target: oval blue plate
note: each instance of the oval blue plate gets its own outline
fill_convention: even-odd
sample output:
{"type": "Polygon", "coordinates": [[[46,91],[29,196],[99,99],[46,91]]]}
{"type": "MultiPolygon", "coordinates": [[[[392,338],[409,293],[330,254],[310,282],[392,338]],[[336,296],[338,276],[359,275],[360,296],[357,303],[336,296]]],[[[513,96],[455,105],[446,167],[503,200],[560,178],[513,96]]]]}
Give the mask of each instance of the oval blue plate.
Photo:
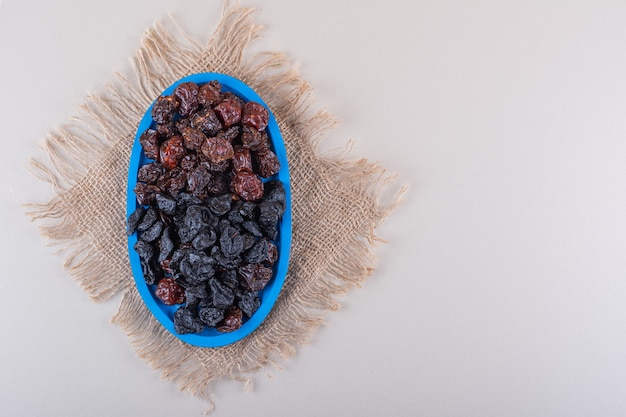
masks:
{"type": "MultiPolygon", "coordinates": [[[[281,167],[279,172],[267,180],[278,179],[283,183],[286,194],[286,208],[283,216],[279,223],[277,244],[279,256],[274,266],[273,277],[259,294],[261,304],[257,311],[237,330],[227,333],[208,328],[198,334],[179,334],[174,331],[173,314],[179,306],[167,306],[154,296],[155,285],[147,285],[143,276],[139,257],[133,247],[137,240],[137,232],[128,237],[128,247],[130,262],[136,286],[147,307],[161,324],[171,333],[186,343],[201,347],[216,347],[228,345],[244,338],[256,329],[268,315],[277,299],[284,282],[288,266],[292,233],[290,179],[284,142],[275,118],[270,110],[270,115],[267,132],[281,167]]],[[[130,158],[127,192],[127,217],[136,210],[138,205],[134,191],[139,167],[153,161],[146,158],[139,143],[139,137],[145,130],[154,126],[151,114],[154,101],[147,110],[138,127],[130,158]]],[[[191,81],[200,84],[215,80],[222,84],[223,91],[231,92],[247,101],[255,101],[270,109],[251,88],[241,81],[228,75],[217,73],[199,73],[182,78],[163,91],[163,95],[170,95],[180,83],[191,81]]]]}

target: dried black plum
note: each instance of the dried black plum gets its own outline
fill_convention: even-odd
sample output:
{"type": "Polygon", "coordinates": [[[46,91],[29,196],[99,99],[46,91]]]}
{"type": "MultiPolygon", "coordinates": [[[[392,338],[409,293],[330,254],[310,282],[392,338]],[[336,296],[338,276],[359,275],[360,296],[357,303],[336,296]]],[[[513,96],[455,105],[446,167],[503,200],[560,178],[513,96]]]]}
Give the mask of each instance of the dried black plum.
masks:
{"type": "Polygon", "coordinates": [[[267,202],[274,202],[282,204],[284,213],[284,208],[286,204],[286,195],[283,183],[278,180],[272,180],[265,183],[265,194],[262,201],[267,202]]]}
{"type": "Polygon", "coordinates": [[[226,214],[230,209],[232,200],[231,195],[227,194],[223,194],[223,195],[212,197],[208,200],[208,206],[213,213],[219,216],[226,214]]]}
{"type": "Polygon", "coordinates": [[[219,240],[222,254],[228,257],[235,257],[240,255],[243,250],[243,241],[241,236],[239,232],[235,228],[231,227],[225,227],[221,232],[219,240]]]}
{"type": "Polygon", "coordinates": [[[256,222],[250,220],[242,222],[242,227],[249,232],[254,236],[259,237],[263,236],[263,234],[259,226],[256,222]]]}
{"type": "Polygon", "coordinates": [[[167,227],[163,232],[159,241],[159,252],[158,261],[160,262],[164,261],[169,258],[172,253],[174,249],[174,243],[171,239],[170,235],[170,231],[167,227]]]}
{"type": "Polygon", "coordinates": [[[246,292],[241,298],[238,304],[238,306],[244,314],[248,317],[250,317],[256,312],[260,305],[260,300],[257,292],[246,292]]]}
{"type": "Polygon", "coordinates": [[[176,206],[176,200],[172,198],[165,196],[161,194],[156,194],[156,200],[157,206],[160,211],[168,215],[172,215],[175,214],[176,206]]]}
{"type": "Polygon", "coordinates": [[[158,214],[154,208],[153,207],[149,207],[145,212],[145,213],[140,222],[137,226],[136,229],[140,231],[144,231],[151,227],[157,220],[158,218],[158,214]]]}
{"type": "Polygon", "coordinates": [[[219,278],[222,283],[230,288],[234,288],[237,286],[238,282],[237,274],[236,270],[232,269],[228,269],[221,272],[219,276],[219,278]]]}
{"type": "Polygon", "coordinates": [[[141,260],[146,261],[151,261],[154,256],[155,252],[154,247],[147,242],[139,240],[134,244],[134,249],[139,256],[141,260]]]}
{"type": "Polygon", "coordinates": [[[259,209],[259,224],[262,228],[266,228],[275,226],[278,222],[284,211],[284,207],[280,203],[271,201],[265,201],[260,203],[258,207],[259,209]]]}
{"type": "Polygon", "coordinates": [[[198,305],[204,298],[205,300],[208,296],[207,288],[205,284],[206,283],[202,283],[198,285],[189,285],[185,286],[185,297],[187,301],[187,305],[198,305]]]}
{"type": "Polygon", "coordinates": [[[243,261],[249,264],[260,263],[268,259],[269,243],[266,239],[259,239],[242,257],[243,261]]]}
{"type": "Polygon", "coordinates": [[[217,265],[223,269],[235,269],[240,265],[241,261],[240,257],[236,256],[230,257],[224,255],[218,246],[214,246],[211,250],[211,257],[216,261],[217,265]]]}
{"type": "Polygon", "coordinates": [[[205,324],[210,327],[215,327],[219,322],[223,320],[224,316],[224,310],[219,309],[214,307],[199,308],[199,317],[201,321],[205,324]]]}
{"type": "Polygon", "coordinates": [[[245,251],[251,248],[257,240],[257,238],[250,234],[246,233],[242,233],[243,249],[245,251]]]}
{"type": "Polygon", "coordinates": [[[207,280],[213,276],[215,272],[214,266],[215,262],[213,258],[210,257],[201,251],[189,251],[185,257],[181,260],[179,268],[186,280],[193,285],[197,285],[207,280]]]}
{"type": "Polygon", "coordinates": [[[208,248],[215,244],[217,237],[216,232],[212,229],[208,228],[201,232],[193,239],[192,244],[193,247],[198,250],[203,250],[208,248]]]}
{"type": "Polygon", "coordinates": [[[233,304],[235,297],[234,292],[228,287],[215,278],[209,280],[210,293],[209,298],[212,305],[218,308],[225,309],[229,307],[233,304]]]}
{"type": "Polygon", "coordinates": [[[201,333],[205,326],[196,314],[192,308],[185,306],[182,307],[178,308],[174,314],[174,323],[175,331],[180,334],[195,333],[201,333]]]}
{"type": "Polygon", "coordinates": [[[132,235],[135,231],[138,225],[142,219],[146,211],[146,209],[142,206],[138,206],[134,212],[128,217],[127,222],[126,228],[128,236],[132,235]]]}
{"type": "Polygon", "coordinates": [[[150,242],[154,241],[160,237],[164,226],[163,221],[157,220],[151,227],[141,233],[139,237],[142,241],[150,242]]]}

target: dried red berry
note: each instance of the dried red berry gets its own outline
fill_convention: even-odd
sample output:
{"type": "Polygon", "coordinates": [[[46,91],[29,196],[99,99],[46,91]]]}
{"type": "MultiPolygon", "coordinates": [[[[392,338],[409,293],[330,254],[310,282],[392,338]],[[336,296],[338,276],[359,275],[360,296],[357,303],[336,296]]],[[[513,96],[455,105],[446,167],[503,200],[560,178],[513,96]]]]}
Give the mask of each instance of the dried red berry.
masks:
{"type": "Polygon", "coordinates": [[[239,172],[232,178],[231,185],[231,190],[243,199],[247,201],[254,201],[260,199],[263,195],[264,188],[262,182],[257,175],[247,172],[239,172]]]}
{"type": "Polygon", "coordinates": [[[250,150],[248,148],[244,148],[240,146],[234,147],[234,155],[232,159],[233,170],[236,172],[243,172],[241,171],[249,172],[253,172],[252,158],[250,150]]]}
{"type": "Polygon", "coordinates": [[[241,266],[238,270],[239,275],[243,278],[246,288],[251,291],[259,291],[265,287],[271,278],[272,274],[272,269],[266,267],[259,263],[258,263],[241,266]]]}
{"type": "Polygon", "coordinates": [[[208,83],[203,85],[199,89],[197,97],[200,104],[205,107],[208,107],[218,103],[221,98],[221,86],[219,82],[215,81],[212,81],[208,83]]]}
{"type": "Polygon", "coordinates": [[[158,283],[155,292],[156,297],[160,299],[164,304],[169,305],[180,304],[185,302],[185,294],[184,290],[174,279],[170,278],[162,278],[158,283]]]}
{"type": "Polygon", "coordinates": [[[271,147],[270,146],[267,134],[265,131],[258,131],[254,128],[250,126],[243,125],[242,130],[241,139],[243,146],[251,149],[252,150],[257,150],[267,148],[271,147]]]}
{"type": "Polygon", "coordinates": [[[267,109],[259,103],[253,102],[248,102],[244,104],[243,109],[242,124],[250,126],[254,128],[258,131],[264,130],[267,126],[269,119],[269,113],[267,109]]]}
{"type": "Polygon", "coordinates": [[[176,167],[181,159],[185,156],[186,152],[184,147],[184,143],[182,137],[178,136],[174,136],[163,142],[160,148],[160,160],[162,164],[166,169],[170,170],[176,167]]]}
{"type": "Polygon", "coordinates": [[[158,138],[157,131],[152,129],[148,129],[140,136],[139,140],[145,155],[148,159],[158,160],[159,156],[159,145],[160,143],[158,138]]]}
{"type": "Polygon", "coordinates": [[[194,150],[199,150],[204,142],[205,142],[207,138],[205,134],[200,130],[189,127],[184,127],[180,130],[184,140],[184,144],[187,149],[194,150]]]}
{"type": "Polygon", "coordinates": [[[179,112],[181,116],[186,117],[193,113],[199,106],[198,97],[197,97],[199,89],[197,84],[193,82],[186,82],[178,85],[173,92],[173,96],[177,99],[180,104],[179,112]]]}
{"type": "Polygon", "coordinates": [[[261,149],[255,153],[255,159],[257,164],[258,170],[258,174],[262,177],[267,178],[279,172],[280,168],[280,164],[276,155],[269,149],[261,149]]]}
{"type": "Polygon", "coordinates": [[[202,153],[211,161],[217,163],[230,159],[234,156],[234,151],[232,145],[227,140],[215,137],[209,137],[203,144],[201,148],[202,153]]]}
{"type": "Polygon", "coordinates": [[[152,118],[158,123],[166,123],[171,121],[179,106],[178,101],[172,96],[159,96],[156,101],[153,107],[152,112],[152,118]]]}
{"type": "Polygon", "coordinates": [[[138,182],[135,187],[134,191],[136,195],[137,201],[140,205],[148,205],[154,201],[156,194],[160,192],[159,187],[139,182],[138,182]]]}
{"type": "Polygon", "coordinates": [[[233,98],[226,98],[214,108],[215,112],[221,119],[225,127],[229,127],[237,123],[241,120],[242,114],[242,107],[241,103],[237,100],[233,98]]]}
{"type": "Polygon", "coordinates": [[[225,311],[225,315],[223,320],[217,325],[217,330],[221,332],[230,332],[236,330],[240,328],[242,324],[243,313],[238,307],[232,306],[225,311]]]}

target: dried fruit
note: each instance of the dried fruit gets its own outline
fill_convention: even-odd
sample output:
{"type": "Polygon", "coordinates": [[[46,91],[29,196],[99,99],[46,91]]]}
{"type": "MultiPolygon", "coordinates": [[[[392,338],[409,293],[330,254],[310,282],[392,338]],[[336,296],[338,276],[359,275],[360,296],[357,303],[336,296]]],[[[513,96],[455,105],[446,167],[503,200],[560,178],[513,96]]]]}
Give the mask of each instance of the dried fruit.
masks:
{"type": "Polygon", "coordinates": [[[185,293],[184,289],[171,278],[162,278],[159,282],[155,291],[156,297],[161,300],[164,304],[168,305],[181,304],[185,302],[185,293]]]}
{"type": "Polygon", "coordinates": [[[264,130],[267,126],[269,119],[269,113],[267,109],[260,104],[255,102],[248,102],[244,104],[243,109],[242,123],[245,125],[251,126],[258,131],[264,130]]]}
{"type": "Polygon", "coordinates": [[[226,310],[224,320],[217,326],[217,330],[221,332],[230,332],[236,330],[240,328],[242,324],[242,311],[237,307],[233,306],[226,310]]]}
{"type": "Polygon", "coordinates": [[[280,168],[280,164],[276,155],[276,154],[269,149],[261,149],[255,153],[255,158],[258,168],[257,172],[261,177],[268,178],[275,174],[279,172],[280,168]]]}
{"type": "Polygon", "coordinates": [[[158,138],[157,131],[152,129],[148,129],[140,136],[139,141],[142,148],[146,157],[154,160],[158,160],[159,156],[159,147],[160,143],[158,138]]]}
{"type": "Polygon", "coordinates": [[[212,136],[218,133],[222,129],[222,125],[214,111],[210,108],[204,108],[192,116],[191,121],[191,127],[201,130],[206,134],[212,136]]]}
{"type": "Polygon", "coordinates": [[[231,143],[224,139],[216,137],[209,137],[202,145],[201,150],[204,155],[212,162],[217,163],[231,159],[234,155],[234,151],[231,143]]]}
{"type": "Polygon", "coordinates": [[[200,104],[205,107],[209,107],[219,102],[221,98],[221,85],[216,81],[212,81],[205,84],[200,87],[198,93],[197,97],[200,104]]]}
{"type": "Polygon", "coordinates": [[[180,160],[184,157],[186,153],[182,137],[178,136],[173,136],[161,144],[160,149],[160,160],[164,168],[171,170],[175,168],[178,164],[180,160]]]}
{"type": "Polygon", "coordinates": [[[165,172],[164,168],[160,163],[154,162],[144,165],[139,168],[137,176],[137,181],[144,182],[150,184],[155,184],[160,176],[165,172]]]}
{"type": "Polygon", "coordinates": [[[263,184],[256,174],[246,172],[237,172],[231,182],[231,190],[242,198],[247,201],[255,201],[259,199],[263,196],[263,184]]]}
{"type": "Polygon", "coordinates": [[[186,82],[178,85],[173,92],[173,96],[177,99],[180,104],[179,112],[181,116],[186,117],[193,113],[199,105],[198,98],[198,85],[193,82],[186,82]]]}
{"type": "Polygon", "coordinates": [[[219,116],[223,123],[225,127],[229,127],[241,121],[242,113],[242,106],[240,101],[234,98],[226,98],[216,106],[214,107],[215,113],[219,116]]]}
{"type": "Polygon", "coordinates": [[[233,170],[236,172],[253,172],[252,156],[250,150],[241,146],[234,147],[234,154],[232,160],[233,170]]]}
{"type": "Polygon", "coordinates": [[[171,96],[161,96],[157,98],[157,99],[153,107],[152,112],[152,117],[156,123],[160,124],[170,122],[179,106],[179,104],[175,98],[171,96]]]}

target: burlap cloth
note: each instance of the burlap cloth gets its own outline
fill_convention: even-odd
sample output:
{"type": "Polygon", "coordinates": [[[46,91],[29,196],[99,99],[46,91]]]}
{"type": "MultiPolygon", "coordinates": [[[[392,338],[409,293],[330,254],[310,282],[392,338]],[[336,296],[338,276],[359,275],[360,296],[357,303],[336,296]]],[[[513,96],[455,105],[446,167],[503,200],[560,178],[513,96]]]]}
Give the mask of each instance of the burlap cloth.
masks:
{"type": "Polygon", "coordinates": [[[244,53],[245,48],[260,36],[261,27],[254,23],[252,9],[225,6],[222,19],[205,46],[185,34],[175,23],[157,24],[147,32],[133,61],[134,74],[130,77],[119,75],[98,94],[89,95],[76,116],[47,137],[43,143],[49,161],[32,160],[33,172],[53,186],[54,196],[46,204],[31,204],[29,213],[52,244],[61,246],[69,273],[95,301],[103,301],[121,292],[121,304],[113,319],[127,334],[136,352],[165,378],[176,383],[181,390],[211,401],[211,383],[224,377],[249,381],[253,372],[294,354],[298,345],[306,343],[327,312],[339,308],[338,297],[370,275],[374,265],[373,247],[378,240],[373,231],[398,202],[397,195],[387,205],[380,202],[390,180],[381,167],[365,160],[350,160],[340,155],[321,157],[316,150],[316,144],[336,122],[327,112],[312,110],[311,88],[299,75],[285,56],[278,53],[258,53],[248,57],[244,53]],[[225,73],[240,79],[257,91],[274,113],[284,137],[290,167],[293,210],[293,234],[290,264],[284,287],[272,311],[260,328],[239,342],[222,348],[198,348],[185,344],[165,330],[146,308],[135,287],[129,263],[125,230],[125,203],[129,157],[137,126],[147,107],[165,88],[185,75],[208,71],[225,73]]]}

